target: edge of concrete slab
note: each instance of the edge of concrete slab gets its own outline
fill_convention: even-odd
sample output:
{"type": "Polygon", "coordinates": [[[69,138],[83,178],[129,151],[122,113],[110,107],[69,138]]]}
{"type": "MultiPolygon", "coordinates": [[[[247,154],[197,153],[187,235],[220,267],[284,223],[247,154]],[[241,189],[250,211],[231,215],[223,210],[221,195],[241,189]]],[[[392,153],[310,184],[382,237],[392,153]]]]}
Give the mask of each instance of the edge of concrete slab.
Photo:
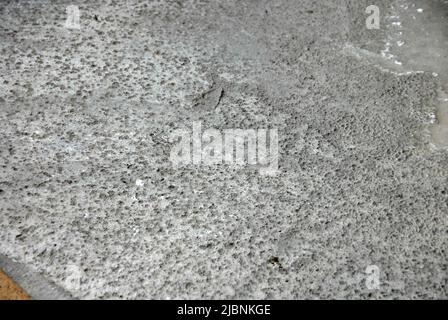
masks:
{"type": "Polygon", "coordinates": [[[29,300],[32,298],[19,286],[6,274],[0,269],[0,300],[29,300]]]}
{"type": "Polygon", "coordinates": [[[51,282],[41,275],[33,271],[25,265],[7,257],[7,256],[0,254],[0,268],[15,282],[35,300],[71,300],[75,299],[71,294],[62,288],[51,282]]]}

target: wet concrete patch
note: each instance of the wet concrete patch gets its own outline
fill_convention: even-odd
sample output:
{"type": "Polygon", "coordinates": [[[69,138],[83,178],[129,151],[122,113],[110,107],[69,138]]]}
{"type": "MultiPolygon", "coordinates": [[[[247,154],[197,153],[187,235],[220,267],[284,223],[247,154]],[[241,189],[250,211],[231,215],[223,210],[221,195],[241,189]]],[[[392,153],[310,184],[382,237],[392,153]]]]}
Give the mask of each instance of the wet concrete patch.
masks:
{"type": "Polygon", "coordinates": [[[0,299],[4,293],[4,298],[22,299],[47,300],[64,300],[73,299],[73,297],[63,289],[53,283],[37,272],[33,271],[30,266],[25,265],[0,254],[0,299]]]}
{"type": "Polygon", "coordinates": [[[434,100],[436,123],[429,128],[432,143],[435,148],[448,148],[448,126],[447,122],[448,106],[447,94],[448,88],[448,0],[434,0],[426,1],[418,0],[412,1],[398,0],[393,3],[391,15],[386,17],[387,36],[385,46],[382,51],[382,55],[407,70],[415,72],[422,71],[429,72],[440,80],[440,88],[437,96],[434,100]]]}

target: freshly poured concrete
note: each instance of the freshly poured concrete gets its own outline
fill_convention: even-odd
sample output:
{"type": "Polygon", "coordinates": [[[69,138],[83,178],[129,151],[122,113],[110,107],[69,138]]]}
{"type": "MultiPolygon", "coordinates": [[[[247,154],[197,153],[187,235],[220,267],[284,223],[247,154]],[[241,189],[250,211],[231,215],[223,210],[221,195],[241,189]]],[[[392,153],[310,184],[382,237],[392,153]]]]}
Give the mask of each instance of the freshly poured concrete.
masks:
{"type": "Polygon", "coordinates": [[[440,115],[440,94],[446,87],[446,37],[448,4],[444,0],[426,2],[418,24],[406,24],[410,16],[401,4],[419,10],[422,0],[375,1],[381,12],[381,30],[367,30],[365,8],[372,3],[358,0],[312,1],[281,0],[265,1],[149,1],[132,0],[95,4],[90,1],[58,2],[3,2],[0,13],[0,165],[0,252],[79,298],[153,298],[166,299],[185,298],[286,299],[311,298],[447,298],[448,151],[431,134],[433,126],[443,124],[440,115]],[[255,167],[197,166],[175,169],[170,162],[170,133],[179,128],[191,128],[194,121],[202,121],[203,128],[240,129],[278,128],[280,149],[279,174],[273,177],[262,176],[255,167]],[[390,21],[399,9],[409,51],[386,44],[398,33],[390,21]],[[64,28],[67,5],[79,5],[81,30],[64,28]],[[380,287],[370,288],[366,267],[378,266],[380,287]],[[420,46],[417,26],[433,29],[420,46]],[[389,46],[393,59],[381,54],[389,46]],[[415,59],[419,52],[432,61],[415,59]],[[431,52],[442,54],[432,60],[431,52]]]}

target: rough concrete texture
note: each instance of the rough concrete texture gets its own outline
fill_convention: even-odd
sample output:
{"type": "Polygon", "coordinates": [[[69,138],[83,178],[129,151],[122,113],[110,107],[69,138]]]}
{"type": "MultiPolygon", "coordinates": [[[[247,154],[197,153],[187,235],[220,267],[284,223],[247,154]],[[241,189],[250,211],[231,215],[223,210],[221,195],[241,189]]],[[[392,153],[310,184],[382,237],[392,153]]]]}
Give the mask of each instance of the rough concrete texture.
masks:
{"type": "Polygon", "coordinates": [[[444,0],[333,0],[258,0],[74,1],[36,2],[2,1],[0,15],[0,253],[27,266],[81,299],[140,298],[174,299],[179,298],[290,299],[305,298],[447,298],[448,150],[444,147],[442,91],[447,82],[448,3],[444,0]],[[191,128],[193,121],[202,121],[203,128],[278,128],[280,151],[278,176],[261,176],[256,168],[219,165],[172,168],[170,133],[177,128],[191,128]],[[367,30],[365,8],[372,3],[381,8],[380,30],[367,30]],[[79,5],[81,30],[64,28],[68,4],[79,5]],[[367,266],[378,266],[380,287],[368,287],[367,266]]]}

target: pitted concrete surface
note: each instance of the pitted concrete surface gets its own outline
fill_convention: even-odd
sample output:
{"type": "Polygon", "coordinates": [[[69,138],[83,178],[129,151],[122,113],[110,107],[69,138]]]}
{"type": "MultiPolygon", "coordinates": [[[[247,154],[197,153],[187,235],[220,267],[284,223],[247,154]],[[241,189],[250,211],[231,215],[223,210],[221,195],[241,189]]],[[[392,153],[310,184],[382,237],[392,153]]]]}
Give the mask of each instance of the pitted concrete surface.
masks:
{"type": "Polygon", "coordinates": [[[81,299],[202,298],[210,299],[421,298],[447,298],[448,157],[444,97],[447,86],[448,1],[376,0],[372,3],[363,0],[181,1],[35,1],[2,1],[0,15],[0,252],[81,299]],[[266,177],[250,166],[240,168],[223,165],[174,168],[170,161],[170,133],[179,128],[191,128],[194,121],[201,121],[204,128],[279,129],[279,175],[266,177]],[[367,30],[365,8],[373,3],[380,8],[380,30],[367,30]],[[66,29],[66,6],[77,5],[80,11],[80,29],[66,29]],[[378,284],[365,270],[376,265],[378,284]]]}

